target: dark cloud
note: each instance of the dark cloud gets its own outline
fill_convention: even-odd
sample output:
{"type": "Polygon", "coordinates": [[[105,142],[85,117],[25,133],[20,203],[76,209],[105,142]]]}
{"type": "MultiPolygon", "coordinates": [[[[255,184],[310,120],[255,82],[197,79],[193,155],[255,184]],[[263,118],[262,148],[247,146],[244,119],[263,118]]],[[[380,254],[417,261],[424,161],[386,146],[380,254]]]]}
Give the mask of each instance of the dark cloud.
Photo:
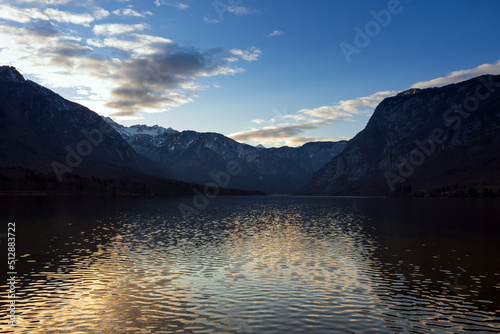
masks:
{"type": "Polygon", "coordinates": [[[174,44],[164,48],[162,52],[145,59],[130,60],[123,64],[118,74],[117,85],[111,92],[112,97],[116,97],[120,101],[108,103],[106,106],[110,108],[130,111],[134,109],[139,112],[143,109],[166,108],[184,103],[189,100],[190,91],[196,90],[196,77],[216,75],[228,63],[221,57],[216,57],[221,53],[219,49],[213,49],[203,53],[190,49],[182,48],[174,44]],[[175,98],[171,96],[175,91],[175,98]]]}
{"type": "Polygon", "coordinates": [[[104,105],[109,108],[114,109],[125,111],[140,111],[141,108],[149,108],[147,109],[155,108],[162,105],[173,105],[177,104],[177,101],[168,97],[164,95],[155,95],[144,90],[130,89],[121,89],[112,91],[112,97],[117,99],[107,103],[104,105]]]}
{"type": "MultiPolygon", "coordinates": [[[[0,25],[0,37],[8,36],[16,41],[15,47],[10,49],[9,57],[13,59],[21,54],[24,60],[31,61],[34,70],[32,74],[40,78],[50,75],[67,76],[68,80],[51,83],[57,87],[87,87],[89,92],[89,102],[102,105],[114,111],[114,116],[122,115],[131,116],[135,113],[164,111],[176,106],[191,102],[202,87],[198,79],[218,75],[237,74],[243,70],[227,60],[228,52],[221,48],[213,48],[206,50],[199,50],[180,46],[168,39],[156,36],[135,33],[98,37],[84,40],[77,35],[73,36],[48,21],[33,21],[32,27],[24,28],[7,25],[0,25]],[[38,64],[39,58],[43,58],[43,67],[38,64]]],[[[126,29],[129,25],[114,24],[120,28],[126,29]]]]}
{"type": "Polygon", "coordinates": [[[84,46],[83,46],[76,44],[65,43],[59,45],[52,50],[52,54],[53,53],[60,56],[69,57],[76,57],[88,55],[92,50],[91,48],[84,46]]]}
{"type": "Polygon", "coordinates": [[[32,20],[31,22],[32,28],[28,28],[29,33],[34,36],[47,37],[54,37],[62,34],[57,30],[57,29],[55,25],[49,21],[45,20],[32,20]]]}

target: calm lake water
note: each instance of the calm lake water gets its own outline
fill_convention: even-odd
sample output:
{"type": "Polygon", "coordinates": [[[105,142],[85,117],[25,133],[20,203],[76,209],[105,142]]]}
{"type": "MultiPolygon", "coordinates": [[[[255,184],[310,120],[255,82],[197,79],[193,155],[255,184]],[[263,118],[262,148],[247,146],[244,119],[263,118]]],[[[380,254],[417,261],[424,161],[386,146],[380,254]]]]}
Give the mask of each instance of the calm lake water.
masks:
{"type": "MultiPolygon", "coordinates": [[[[6,233],[8,221],[16,221],[17,289],[17,328],[7,325],[7,302],[6,265],[2,265],[0,293],[0,333],[337,333],[499,333],[500,327],[500,202],[496,200],[268,197],[219,197],[211,201],[206,210],[189,222],[184,222],[178,208],[179,202],[189,204],[192,199],[132,198],[5,198],[0,198],[1,233],[6,233]]],[[[0,239],[1,263],[6,263],[6,239],[0,239]]]]}

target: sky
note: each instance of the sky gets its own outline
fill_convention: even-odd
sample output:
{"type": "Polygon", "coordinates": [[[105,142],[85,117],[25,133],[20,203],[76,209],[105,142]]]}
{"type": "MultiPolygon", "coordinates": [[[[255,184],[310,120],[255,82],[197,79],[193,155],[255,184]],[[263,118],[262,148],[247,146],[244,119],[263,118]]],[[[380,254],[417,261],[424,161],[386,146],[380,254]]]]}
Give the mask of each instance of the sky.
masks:
{"type": "Polygon", "coordinates": [[[500,0],[442,0],[438,1],[394,0],[370,1],[320,0],[115,0],[0,0],[0,65],[14,66],[27,78],[124,125],[143,124],[206,132],[218,132],[241,142],[269,147],[298,146],[310,141],[334,141],[352,138],[364,128],[379,101],[412,87],[433,87],[461,81],[483,74],[500,74],[500,0]]]}

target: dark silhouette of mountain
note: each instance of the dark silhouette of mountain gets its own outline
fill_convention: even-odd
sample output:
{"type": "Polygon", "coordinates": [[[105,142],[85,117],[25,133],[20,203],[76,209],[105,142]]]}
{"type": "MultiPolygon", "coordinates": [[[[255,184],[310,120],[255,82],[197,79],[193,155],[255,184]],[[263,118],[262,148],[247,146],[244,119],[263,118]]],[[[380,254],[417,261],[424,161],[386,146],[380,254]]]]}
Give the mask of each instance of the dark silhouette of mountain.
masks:
{"type": "MultiPolygon", "coordinates": [[[[203,189],[202,186],[197,186],[183,182],[172,181],[164,178],[166,173],[158,164],[140,155],[100,116],[87,108],[67,100],[55,93],[23,77],[14,67],[0,66],[0,181],[1,191],[43,191],[69,193],[136,193],[149,194],[154,193],[171,195],[192,194],[193,187],[203,189]]],[[[225,193],[238,193],[232,190],[225,193]]]]}
{"type": "Polygon", "coordinates": [[[241,173],[231,179],[230,186],[240,189],[253,190],[260,190],[270,193],[289,193],[306,183],[314,172],[343,150],[347,142],[311,142],[296,148],[287,147],[273,148],[255,147],[235,141],[218,133],[201,133],[193,131],[178,131],[157,126],[136,125],[129,127],[125,127],[108,118],[106,119],[137,152],[160,164],[169,177],[187,182],[200,183],[214,182],[213,174],[224,170],[229,162],[235,162],[242,168],[241,173]]]}
{"type": "Polygon", "coordinates": [[[123,175],[140,172],[161,175],[160,169],[137,154],[127,142],[97,114],[78,104],[66,100],[55,93],[23,77],[15,68],[4,66],[0,68],[0,97],[2,102],[0,106],[0,162],[2,166],[18,166],[44,172],[55,172],[59,174],[76,172],[80,175],[98,176],[123,175]]]}
{"type": "Polygon", "coordinates": [[[300,189],[300,193],[319,195],[442,195],[440,196],[487,194],[496,193],[500,188],[500,75],[487,75],[438,88],[420,89],[412,89],[386,99],[379,104],[364,130],[349,141],[344,151],[316,172],[307,186],[300,189]]]}
{"type": "Polygon", "coordinates": [[[343,150],[347,142],[321,142],[309,143],[297,148],[286,147],[269,149],[242,144],[217,133],[199,133],[192,131],[181,132],[156,126],[152,127],[141,125],[125,127],[102,117],[85,107],[65,99],[50,90],[24,78],[14,67],[1,66],[0,74],[0,170],[5,179],[0,180],[1,190],[40,191],[47,189],[57,192],[100,192],[108,190],[124,193],[173,192],[162,188],[175,188],[174,194],[191,186],[184,182],[202,184],[215,183],[224,188],[236,188],[253,191],[261,190],[277,193],[286,193],[304,184],[315,171],[343,150]],[[237,165],[238,174],[231,175],[230,182],[225,182],[223,175],[237,165]],[[111,180],[123,180],[127,186],[121,187],[111,180]],[[23,184],[23,178],[30,181],[23,184]],[[183,181],[175,183],[172,179],[183,181]]]}

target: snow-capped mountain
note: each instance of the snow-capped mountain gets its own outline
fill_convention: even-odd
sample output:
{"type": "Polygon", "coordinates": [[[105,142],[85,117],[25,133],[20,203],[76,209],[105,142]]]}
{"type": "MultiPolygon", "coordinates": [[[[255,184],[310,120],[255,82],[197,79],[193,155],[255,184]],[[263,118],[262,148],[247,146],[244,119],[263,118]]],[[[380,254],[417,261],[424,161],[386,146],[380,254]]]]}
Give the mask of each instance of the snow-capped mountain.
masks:
{"type": "Polygon", "coordinates": [[[0,65],[0,191],[29,191],[83,193],[136,193],[149,194],[153,193],[173,195],[192,194],[194,185],[170,180],[164,178],[165,173],[159,165],[139,154],[99,115],[85,107],[67,100],[52,91],[24,78],[14,67],[0,65]]]}
{"type": "Polygon", "coordinates": [[[218,133],[201,133],[193,131],[178,131],[157,126],[137,125],[126,127],[106,118],[107,122],[139,153],[163,166],[166,175],[175,179],[202,184],[214,181],[210,174],[225,171],[227,165],[230,161],[237,162],[242,169],[240,173],[231,179],[230,187],[234,188],[252,190],[261,190],[270,193],[286,193],[291,192],[307,182],[314,172],[337,155],[344,149],[346,142],[312,142],[297,148],[284,147],[278,148],[255,147],[235,141],[218,133]]]}

